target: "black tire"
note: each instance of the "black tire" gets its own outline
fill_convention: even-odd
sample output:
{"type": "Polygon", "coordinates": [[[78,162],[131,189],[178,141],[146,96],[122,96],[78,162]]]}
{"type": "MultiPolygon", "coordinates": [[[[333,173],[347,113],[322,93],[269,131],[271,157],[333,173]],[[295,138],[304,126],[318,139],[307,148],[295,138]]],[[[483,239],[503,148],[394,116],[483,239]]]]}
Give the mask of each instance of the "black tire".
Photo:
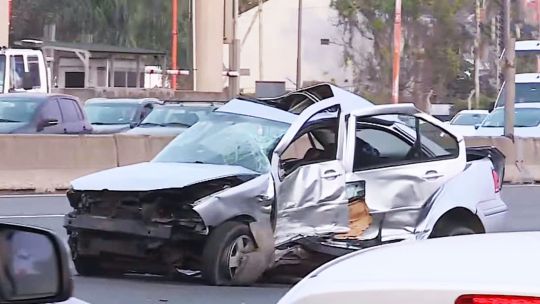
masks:
{"type": "Polygon", "coordinates": [[[449,221],[438,224],[435,228],[430,238],[435,238],[448,237],[466,235],[478,234],[479,233],[470,225],[466,223],[457,223],[449,221]]]}
{"type": "Polygon", "coordinates": [[[240,261],[243,253],[250,252],[255,250],[255,242],[251,234],[249,227],[245,224],[237,222],[227,222],[214,229],[208,238],[204,247],[201,271],[203,279],[210,285],[219,286],[244,285],[250,285],[256,282],[250,282],[240,281],[235,275],[235,270],[239,269],[230,263],[233,259],[240,261]],[[239,246],[246,250],[238,250],[239,246]],[[235,254],[239,257],[234,257],[235,254]]]}
{"type": "Polygon", "coordinates": [[[73,260],[75,268],[78,274],[82,276],[98,276],[103,274],[103,271],[97,258],[85,257],[74,257],[73,260]]]}

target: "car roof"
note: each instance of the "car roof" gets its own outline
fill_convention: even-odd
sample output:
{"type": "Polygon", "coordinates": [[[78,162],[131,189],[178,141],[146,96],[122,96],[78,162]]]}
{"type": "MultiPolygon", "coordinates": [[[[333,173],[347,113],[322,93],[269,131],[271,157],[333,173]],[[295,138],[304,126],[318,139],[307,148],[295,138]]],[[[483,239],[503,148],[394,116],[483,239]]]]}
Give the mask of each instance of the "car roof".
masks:
{"type": "Polygon", "coordinates": [[[479,284],[488,285],[513,284],[525,286],[538,286],[537,277],[540,270],[540,263],[537,262],[540,255],[540,232],[521,232],[519,233],[499,233],[462,236],[416,241],[405,241],[398,243],[376,247],[353,253],[335,260],[321,267],[309,276],[318,280],[325,280],[337,285],[341,282],[354,282],[360,289],[363,282],[374,282],[378,281],[413,284],[436,282],[442,284],[449,284],[458,283],[464,286],[479,284]]]}
{"type": "Polygon", "coordinates": [[[24,98],[26,99],[30,98],[41,99],[45,99],[53,97],[61,97],[68,98],[76,100],[79,100],[79,98],[75,96],[64,94],[54,93],[50,93],[28,92],[13,92],[15,93],[10,93],[0,94],[0,98],[8,98],[6,97],[15,98],[24,98]]]}
{"type": "Polygon", "coordinates": [[[85,104],[104,104],[117,103],[136,104],[157,103],[161,103],[159,99],[151,98],[91,98],[86,101],[85,104]]]}
{"type": "Polygon", "coordinates": [[[243,115],[292,124],[299,115],[290,110],[297,104],[301,104],[305,102],[311,105],[306,108],[308,108],[314,104],[321,102],[331,103],[332,101],[339,102],[341,109],[341,113],[346,115],[358,109],[369,107],[374,107],[373,103],[362,97],[328,83],[320,84],[305,88],[274,98],[249,98],[241,97],[233,99],[218,109],[217,112],[223,112],[243,115]],[[289,110],[285,109],[289,106],[289,110]]]}

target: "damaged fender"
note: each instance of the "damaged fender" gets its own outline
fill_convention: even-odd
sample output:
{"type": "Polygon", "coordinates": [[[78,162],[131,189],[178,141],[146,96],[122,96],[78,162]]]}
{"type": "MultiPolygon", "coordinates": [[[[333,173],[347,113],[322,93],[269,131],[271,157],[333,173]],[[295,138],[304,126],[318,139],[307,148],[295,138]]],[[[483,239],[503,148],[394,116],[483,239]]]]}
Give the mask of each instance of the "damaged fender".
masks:
{"type": "MultiPolygon", "coordinates": [[[[264,174],[235,187],[213,194],[196,202],[194,209],[201,217],[207,227],[216,227],[225,222],[230,220],[239,219],[248,222],[251,231],[257,246],[257,250],[253,253],[248,254],[243,269],[249,270],[249,273],[255,274],[264,272],[271,263],[274,252],[274,239],[272,223],[272,211],[275,200],[274,195],[274,183],[270,174],[264,174]]],[[[251,276],[247,273],[242,276],[251,276]]]]}

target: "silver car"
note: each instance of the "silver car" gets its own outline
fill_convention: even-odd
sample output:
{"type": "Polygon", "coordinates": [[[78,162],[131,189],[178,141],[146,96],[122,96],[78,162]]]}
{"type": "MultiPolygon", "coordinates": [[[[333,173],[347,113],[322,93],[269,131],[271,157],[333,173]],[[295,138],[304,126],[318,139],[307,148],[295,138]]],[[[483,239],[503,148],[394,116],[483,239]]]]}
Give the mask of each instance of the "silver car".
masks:
{"type": "Polygon", "coordinates": [[[114,271],[168,274],[181,270],[200,271],[207,282],[214,285],[253,284],[265,271],[286,266],[314,266],[352,251],[397,241],[489,232],[501,230],[507,208],[499,194],[503,174],[504,156],[494,148],[466,150],[463,138],[446,130],[443,123],[419,111],[411,105],[377,106],[362,98],[330,85],[318,85],[277,99],[261,100],[234,99],[177,137],[151,162],[104,171],[74,180],[68,198],[75,211],[66,216],[65,223],[77,271],[84,276],[114,271]]]}

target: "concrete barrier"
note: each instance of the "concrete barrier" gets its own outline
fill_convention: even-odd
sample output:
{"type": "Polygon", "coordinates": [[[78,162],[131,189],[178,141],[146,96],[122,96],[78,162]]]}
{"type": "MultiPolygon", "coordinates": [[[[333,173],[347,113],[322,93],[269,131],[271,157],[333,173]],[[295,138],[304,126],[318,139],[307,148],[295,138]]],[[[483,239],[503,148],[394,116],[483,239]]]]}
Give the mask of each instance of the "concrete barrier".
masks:
{"type": "MultiPolygon", "coordinates": [[[[133,164],[150,160],[165,147],[174,137],[166,136],[150,137],[152,136],[120,135],[95,135],[77,136],[55,135],[0,135],[0,191],[17,191],[22,190],[42,192],[50,192],[66,189],[70,181],[77,178],[88,174],[106,169],[133,164]]],[[[540,139],[522,138],[516,138],[513,143],[510,139],[503,137],[468,137],[464,139],[468,147],[483,146],[494,146],[500,149],[506,157],[505,183],[515,183],[540,182],[540,139]]]]}
{"type": "Polygon", "coordinates": [[[518,152],[522,155],[524,169],[525,169],[527,177],[537,182],[540,182],[540,138],[519,138],[516,142],[518,152]]]}
{"type": "Polygon", "coordinates": [[[164,147],[170,143],[175,137],[176,136],[152,136],[148,138],[149,146],[149,154],[150,158],[148,159],[153,159],[158,153],[162,151],[164,147]]]}
{"type": "Polygon", "coordinates": [[[0,140],[0,190],[27,190],[34,189],[40,192],[48,192],[66,188],[70,180],[94,172],[115,167],[118,163],[114,138],[110,136],[76,136],[54,135],[47,136],[37,135],[1,135],[0,140]]]}
{"type": "Polygon", "coordinates": [[[148,136],[140,135],[135,136],[129,135],[118,134],[114,136],[116,146],[118,158],[118,166],[124,166],[144,162],[149,160],[149,151],[148,136]]]}

